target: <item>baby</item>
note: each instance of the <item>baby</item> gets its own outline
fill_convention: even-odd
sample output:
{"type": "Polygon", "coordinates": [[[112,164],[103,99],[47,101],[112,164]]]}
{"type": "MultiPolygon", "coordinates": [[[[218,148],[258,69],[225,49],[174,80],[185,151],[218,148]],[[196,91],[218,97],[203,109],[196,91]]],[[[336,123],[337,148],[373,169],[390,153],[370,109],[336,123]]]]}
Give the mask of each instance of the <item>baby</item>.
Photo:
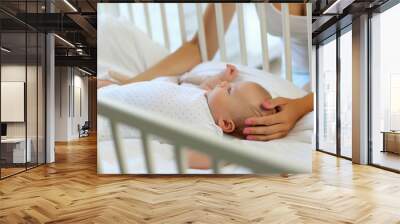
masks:
{"type": "Polygon", "coordinates": [[[267,115],[276,112],[272,110],[267,111],[261,107],[262,102],[267,99],[271,99],[271,96],[268,91],[258,84],[253,82],[243,82],[231,83],[238,75],[238,69],[233,65],[227,64],[225,71],[217,75],[209,77],[200,76],[194,77],[189,74],[186,74],[179,78],[179,83],[192,83],[207,91],[205,95],[207,99],[208,106],[216,124],[222,129],[224,133],[230,134],[236,137],[243,138],[244,120],[250,117],[267,115]]]}
{"type": "MultiPolygon", "coordinates": [[[[98,94],[99,99],[106,98],[149,111],[156,112],[181,123],[183,128],[187,125],[220,135],[224,133],[243,139],[244,120],[249,117],[260,116],[275,112],[273,110],[269,111],[264,110],[261,105],[264,100],[272,98],[269,92],[256,83],[250,82],[233,82],[238,75],[238,71],[235,66],[228,64],[222,73],[207,77],[203,76],[195,76],[188,73],[180,77],[178,83],[166,80],[165,78],[160,78],[149,81],[141,82],[120,86],[111,86],[99,89],[98,94]]],[[[208,157],[190,150],[188,154],[189,167],[199,169],[207,169],[210,165],[208,157]]],[[[98,134],[100,138],[109,128],[102,128],[100,123],[98,134]]]]}
{"type": "MultiPolygon", "coordinates": [[[[244,120],[250,117],[259,116],[275,113],[275,110],[265,110],[260,106],[264,100],[272,98],[268,91],[258,84],[253,82],[244,82],[230,83],[238,76],[238,71],[234,65],[227,64],[226,70],[221,74],[209,77],[199,76],[201,77],[196,77],[188,75],[184,75],[179,79],[179,83],[190,83],[199,85],[199,87],[207,91],[205,94],[209,108],[215,123],[217,125],[226,133],[239,138],[243,138],[244,120]]],[[[188,164],[190,168],[197,169],[207,169],[211,166],[211,162],[208,156],[195,151],[189,150],[188,153],[188,164]]]]}

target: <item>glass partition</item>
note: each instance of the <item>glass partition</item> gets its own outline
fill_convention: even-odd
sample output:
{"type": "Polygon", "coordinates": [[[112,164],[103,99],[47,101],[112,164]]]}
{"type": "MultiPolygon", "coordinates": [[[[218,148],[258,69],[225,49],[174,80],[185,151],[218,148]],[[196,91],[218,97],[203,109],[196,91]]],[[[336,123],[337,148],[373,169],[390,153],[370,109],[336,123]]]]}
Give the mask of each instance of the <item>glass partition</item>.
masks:
{"type": "Polygon", "coordinates": [[[341,155],[348,158],[352,158],[352,33],[351,29],[345,33],[340,36],[340,123],[340,140],[341,138],[340,145],[341,143],[340,150],[341,155]]]}
{"type": "Polygon", "coordinates": [[[318,113],[318,150],[325,151],[331,153],[336,153],[336,83],[336,40],[334,39],[318,47],[318,103],[317,107],[318,113]]]}
{"type": "Polygon", "coordinates": [[[0,148],[2,165],[1,172],[2,178],[26,170],[26,161],[30,162],[30,152],[27,148],[26,133],[27,133],[26,116],[26,80],[27,70],[26,61],[27,57],[26,46],[26,32],[21,32],[3,33],[1,35],[1,83],[1,104],[0,109],[1,113],[2,135],[0,148]]]}
{"type": "Polygon", "coordinates": [[[38,72],[37,77],[37,87],[38,95],[37,99],[38,103],[37,108],[38,106],[37,113],[38,117],[37,118],[37,122],[38,126],[37,127],[38,131],[37,136],[37,144],[38,150],[37,161],[39,165],[45,163],[46,159],[46,154],[45,147],[46,149],[45,140],[45,114],[46,108],[45,110],[46,89],[45,91],[46,86],[45,81],[46,81],[45,76],[46,55],[45,48],[46,43],[45,34],[39,32],[38,37],[38,61],[37,68],[38,72]]]}
{"type": "MultiPolygon", "coordinates": [[[[1,138],[0,151],[0,177],[1,179],[37,166],[37,165],[45,163],[45,67],[46,54],[45,49],[46,40],[44,34],[32,27],[16,19],[10,14],[6,14],[0,11],[0,45],[1,49],[0,66],[0,88],[1,92],[0,103],[1,138]]],[[[26,12],[33,13],[43,12],[44,1],[19,1],[15,12],[22,13],[26,12]]],[[[13,2],[1,2],[0,6],[6,6],[11,7],[15,5],[13,2]]]]}
{"type": "Polygon", "coordinates": [[[33,32],[28,32],[27,35],[27,91],[26,97],[27,123],[27,143],[28,145],[27,150],[30,151],[30,159],[27,164],[28,169],[29,168],[37,165],[37,161],[38,153],[37,155],[38,143],[37,139],[38,125],[38,104],[37,100],[38,96],[38,89],[37,85],[38,73],[37,60],[38,62],[37,51],[37,44],[38,38],[37,33],[33,32]]]}

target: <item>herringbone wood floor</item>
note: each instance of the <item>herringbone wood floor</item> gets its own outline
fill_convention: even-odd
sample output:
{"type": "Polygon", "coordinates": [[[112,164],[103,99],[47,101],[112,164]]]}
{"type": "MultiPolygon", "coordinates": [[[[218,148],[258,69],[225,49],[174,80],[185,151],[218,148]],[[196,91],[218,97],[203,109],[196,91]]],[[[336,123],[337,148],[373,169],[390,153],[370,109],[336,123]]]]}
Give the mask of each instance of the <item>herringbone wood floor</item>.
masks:
{"type": "Polygon", "coordinates": [[[287,177],[275,176],[262,177],[258,176],[226,176],[222,177],[200,176],[179,177],[175,176],[97,176],[96,171],[96,140],[92,137],[67,144],[57,144],[56,163],[40,167],[7,179],[0,181],[0,223],[178,223],[387,223],[400,223],[400,175],[367,166],[352,165],[349,161],[316,152],[314,156],[313,175],[296,175],[287,177]]]}

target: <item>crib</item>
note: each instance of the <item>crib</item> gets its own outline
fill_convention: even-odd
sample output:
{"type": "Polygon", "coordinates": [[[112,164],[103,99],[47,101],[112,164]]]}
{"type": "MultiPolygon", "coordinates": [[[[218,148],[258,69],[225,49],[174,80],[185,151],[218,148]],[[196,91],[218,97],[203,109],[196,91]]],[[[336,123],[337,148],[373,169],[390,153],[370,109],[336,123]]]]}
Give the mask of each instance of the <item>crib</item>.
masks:
{"type": "MultiPolygon", "coordinates": [[[[141,141],[147,174],[155,174],[152,149],[149,145],[149,136],[154,135],[167,140],[169,144],[174,145],[174,152],[175,162],[178,173],[183,174],[187,172],[187,159],[185,147],[210,156],[212,163],[212,172],[219,175],[223,163],[234,163],[247,168],[258,174],[275,173],[302,173],[310,171],[300,163],[285,163],[285,155],[266,151],[259,153],[259,149],[250,145],[238,144],[230,139],[217,137],[190,127],[183,128],[178,124],[167,119],[155,113],[144,111],[139,108],[133,108],[103,99],[98,99],[98,114],[110,122],[112,137],[119,170],[122,175],[127,173],[127,160],[123,154],[124,142],[119,128],[121,124],[132,127],[140,131],[141,141]]],[[[283,2],[281,7],[282,17],[282,32],[284,44],[285,79],[292,81],[290,27],[288,4],[283,2]]],[[[162,29],[165,48],[170,49],[169,32],[165,7],[165,3],[145,3],[143,8],[146,21],[147,32],[151,38],[152,34],[148,4],[160,4],[160,11],[162,23],[162,29]]],[[[214,3],[216,14],[216,23],[220,57],[221,61],[227,61],[223,20],[222,3],[214,3]]],[[[244,18],[243,3],[235,3],[238,23],[241,63],[247,66],[247,52],[244,31],[244,18]]],[[[189,3],[195,4],[198,27],[198,35],[202,62],[207,61],[207,54],[206,41],[202,15],[202,3],[189,3]]],[[[269,72],[268,35],[261,35],[263,65],[262,69],[269,72]]],[[[182,40],[187,40],[187,35],[184,28],[185,23],[183,3],[175,3],[178,9],[179,17],[180,33],[182,40]]],[[[309,58],[311,55],[311,3],[307,3],[307,25],[309,58]]],[[[256,3],[262,9],[260,15],[260,26],[261,34],[265,34],[267,31],[265,3],[256,3]]],[[[99,170],[101,170],[101,163],[98,162],[99,170]]]]}

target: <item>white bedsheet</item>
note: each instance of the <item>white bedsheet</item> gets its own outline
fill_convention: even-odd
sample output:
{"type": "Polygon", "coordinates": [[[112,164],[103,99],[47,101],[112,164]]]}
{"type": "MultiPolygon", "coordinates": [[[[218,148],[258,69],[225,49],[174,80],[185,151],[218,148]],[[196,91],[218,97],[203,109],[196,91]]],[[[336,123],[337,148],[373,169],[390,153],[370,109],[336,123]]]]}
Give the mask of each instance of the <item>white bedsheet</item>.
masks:
{"type": "MultiPolygon", "coordinates": [[[[280,139],[274,141],[266,142],[244,141],[248,144],[252,144],[260,148],[260,154],[264,150],[272,150],[286,155],[287,160],[282,162],[300,163],[311,170],[311,145],[307,143],[285,139],[280,139]]],[[[153,140],[150,144],[153,159],[155,166],[155,173],[160,174],[177,174],[177,169],[175,163],[174,155],[172,146],[168,144],[163,144],[153,140]]],[[[125,139],[124,142],[123,157],[125,158],[128,165],[127,173],[132,174],[146,174],[145,163],[140,139],[134,139],[125,139]]],[[[98,152],[97,156],[98,160],[98,173],[105,174],[116,174],[120,173],[117,158],[114,149],[114,145],[112,141],[101,141],[98,147],[98,152]]],[[[221,173],[228,174],[246,174],[251,173],[251,170],[234,164],[230,164],[223,167],[221,173]]],[[[213,172],[209,170],[188,169],[186,173],[193,174],[209,174],[213,172]]]]}

